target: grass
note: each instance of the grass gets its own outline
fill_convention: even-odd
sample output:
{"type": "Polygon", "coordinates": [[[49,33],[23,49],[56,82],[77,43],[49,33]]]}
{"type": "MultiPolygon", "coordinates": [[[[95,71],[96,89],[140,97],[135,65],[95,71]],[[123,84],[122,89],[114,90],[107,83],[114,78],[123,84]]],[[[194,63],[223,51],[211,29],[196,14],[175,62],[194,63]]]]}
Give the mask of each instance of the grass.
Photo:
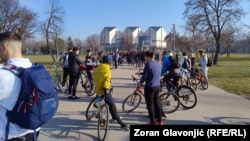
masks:
{"type": "MultiPolygon", "coordinates": [[[[209,68],[208,72],[209,82],[214,85],[227,91],[238,95],[245,96],[245,95],[250,96],[250,54],[231,54],[229,58],[226,57],[226,55],[222,56],[219,56],[219,59],[218,64],[213,66],[209,68]]],[[[30,56],[25,57],[29,57],[32,62],[36,62],[44,64],[48,70],[53,76],[54,73],[52,67],[53,63],[51,57],[48,55],[34,55],[30,56]]],[[[79,57],[82,59],[85,57],[83,55],[79,57]]],[[[62,69],[60,67],[59,72],[62,73],[62,69]]]]}
{"type": "Polygon", "coordinates": [[[245,96],[247,95],[250,96],[250,69],[250,55],[248,54],[231,54],[229,58],[225,56],[220,56],[219,59],[218,64],[213,66],[209,68],[208,73],[209,82],[214,85],[227,91],[231,93],[234,93],[238,95],[245,96]]]}

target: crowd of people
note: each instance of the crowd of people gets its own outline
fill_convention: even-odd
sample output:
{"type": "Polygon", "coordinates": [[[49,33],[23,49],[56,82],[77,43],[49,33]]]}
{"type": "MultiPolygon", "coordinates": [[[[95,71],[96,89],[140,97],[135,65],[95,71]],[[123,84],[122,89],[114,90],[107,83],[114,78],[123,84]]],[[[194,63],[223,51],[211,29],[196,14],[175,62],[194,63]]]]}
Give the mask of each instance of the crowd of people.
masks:
{"type": "MultiPolygon", "coordinates": [[[[112,76],[111,65],[114,65],[114,69],[116,69],[126,61],[130,66],[135,64],[143,68],[141,75],[140,83],[144,86],[144,91],[146,104],[149,116],[149,121],[148,125],[163,125],[162,116],[162,107],[159,100],[160,86],[161,77],[164,76],[164,81],[174,80],[173,84],[177,87],[179,85],[180,79],[184,78],[191,71],[195,68],[195,59],[192,53],[183,52],[182,57],[180,60],[172,55],[171,51],[164,50],[162,54],[156,54],[152,51],[120,51],[108,52],[100,51],[96,57],[92,55],[91,50],[87,50],[86,58],[83,61],[79,56],[80,51],[78,47],[71,48],[68,48],[68,52],[64,53],[60,58],[59,61],[63,69],[63,87],[68,78],[69,82],[68,99],[73,100],[80,99],[76,94],[78,81],[83,67],[85,67],[92,89],[95,89],[96,95],[105,97],[105,101],[108,105],[113,120],[117,121],[120,125],[122,130],[129,131],[129,125],[123,122],[117,112],[117,108],[110,92],[112,81],[111,83],[112,76]],[[186,61],[190,65],[183,65],[186,61]]],[[[0,98],[0,131],[5,131],[5,123],[7,122],[6,111],[12,109],[17,99],[21,85],[20,79],[15,75],[9,71],[0,69],[0,89],[1,93],[0,98]],[[7,79],[9,83],[5,83],[7,79]]],[[[0,34],[0,57],[2,62],[6,62],[7,65],[12,64],[17,66],[26,68],[31,67],[32,63],[28,58],[23,58],[21,51],[22,45],[22,40],[19,35],[11,32],[8,32],[0,34]]],[[[9,141],[19,141],[21,137],[28,141],[33,141],[33,136],[35,132],[38,137],[40,129],[33,130],[23,129],[16,125],[11,123],[10,133],[8,137],[9,141]]],[[[207,63],[208,58],[204,50],[199,50],[198,52],[201,58],[199,65],[200,65],[202,73],[207,77],[208,68],[207,63]]],[[[0,132],[0,140],[5,138],[5,132],[0,132]]]]}

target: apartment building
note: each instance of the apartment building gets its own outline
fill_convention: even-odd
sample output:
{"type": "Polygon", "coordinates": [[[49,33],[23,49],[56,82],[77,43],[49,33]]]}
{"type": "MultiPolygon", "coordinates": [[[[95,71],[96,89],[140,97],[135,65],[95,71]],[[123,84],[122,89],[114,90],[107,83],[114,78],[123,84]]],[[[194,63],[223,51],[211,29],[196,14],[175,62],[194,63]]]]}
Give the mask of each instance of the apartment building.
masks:
{"type": "Polygon", "coordinates": [[[149,50],[160,49],[165,49],[167,45],[165,41],[164,40],[167,34],[165,30],[160,26],[152,26],[148,28],[144,33],[139,26],[132,26],[130,27],[126,27],[122,33],[117,27],[104,27],[100,34],[100,40],[101,46],[102,46],[107,50],[143,50],[151,49],[149,50]]]}

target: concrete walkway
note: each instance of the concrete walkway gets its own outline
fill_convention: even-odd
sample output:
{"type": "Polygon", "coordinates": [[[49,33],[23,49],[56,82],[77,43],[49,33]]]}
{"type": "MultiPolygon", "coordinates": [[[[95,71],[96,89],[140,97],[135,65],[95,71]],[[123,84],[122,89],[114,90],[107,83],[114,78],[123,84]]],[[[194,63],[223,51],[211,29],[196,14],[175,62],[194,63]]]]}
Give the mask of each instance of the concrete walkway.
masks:
{"type": "MultiPolygon", "coordinates": [[[[208,90],[198,90],[196,91],[198,99],[197,105],[193,109],[185,110],[181,108],[177,111],[167,115],[167,119],[163,121],[167,125],[182,125],[219,124],[246,124],[250,125],[250,101],[244,98],[227,92],[211,85],[210,84],[208,90]]],[[[97,121],[87,121],[85,117],[85,111],[90,101],[94,96],[88,97],[84,92],[82,88],[78,85],[78,95],[81,99],[72,101],[67,99],[66,95],[60,94],[60,103],[58,111],[55,117],[48,123],[42,127],[39,137],[40,141],[89,141],[97,141],[97,121]]],[[[131,124],[145,124],[150,120],[146,117],[147,113],[144,102],[135,112],[127,114],[123,113],[121,105],[125,97],[133,91],[133,85],[136,83],[132,81],[131,77],[137,70],[136,68],[125,64],[124,66],[119,66],[117,70],[112,70],[112,84],[114,88],[113,96],[116,102],[119,114],[126,123],[131,124]]],[[[107,140],[110,141],[129,141],[129,132],[120,131],[120,126],[117,124],[110,124],[110,131],[107,140]]]]}

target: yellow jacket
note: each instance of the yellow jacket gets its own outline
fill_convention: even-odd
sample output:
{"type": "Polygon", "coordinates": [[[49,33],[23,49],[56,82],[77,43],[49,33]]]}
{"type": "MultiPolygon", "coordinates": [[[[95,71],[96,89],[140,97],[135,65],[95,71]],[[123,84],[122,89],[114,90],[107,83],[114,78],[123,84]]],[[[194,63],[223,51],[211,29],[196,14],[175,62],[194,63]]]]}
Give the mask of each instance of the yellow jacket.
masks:
{"type": "Polygon", "coordinates": [[[104,94],[104,89],[110,89],[111,87],[111,75],[112,77],[110,66],[111,65],[102,63],[95,69],[94,73],[94,77],[95,89],[96,94],[100,95],[104,94]]]}

